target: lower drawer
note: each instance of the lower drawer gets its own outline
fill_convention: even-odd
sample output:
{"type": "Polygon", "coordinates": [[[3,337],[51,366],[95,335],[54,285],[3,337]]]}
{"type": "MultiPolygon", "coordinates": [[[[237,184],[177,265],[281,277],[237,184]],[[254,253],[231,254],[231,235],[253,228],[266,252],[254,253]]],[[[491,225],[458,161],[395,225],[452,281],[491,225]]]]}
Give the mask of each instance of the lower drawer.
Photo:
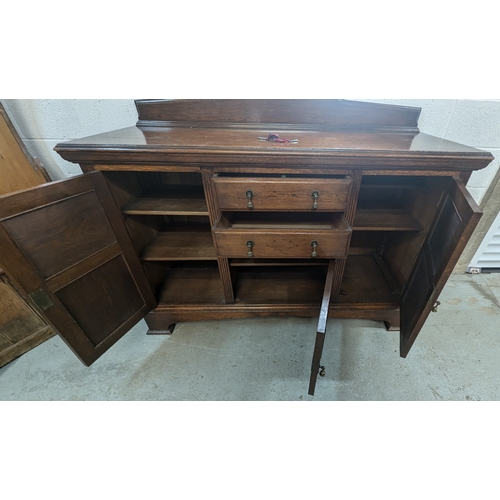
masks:
{"type": "Polygon", "coordinates": [[[335,214],[330,221],[320,222],[276,222],[272,220],[251,221],[247,220],[232,220],[223,215],[213,229],[217,247],[218,256],[226,258],[289,258],[293,259],[316,258],[323,259],[346,258],[349,244],[350,236],[352,231],[342,214],[335,214]]]}

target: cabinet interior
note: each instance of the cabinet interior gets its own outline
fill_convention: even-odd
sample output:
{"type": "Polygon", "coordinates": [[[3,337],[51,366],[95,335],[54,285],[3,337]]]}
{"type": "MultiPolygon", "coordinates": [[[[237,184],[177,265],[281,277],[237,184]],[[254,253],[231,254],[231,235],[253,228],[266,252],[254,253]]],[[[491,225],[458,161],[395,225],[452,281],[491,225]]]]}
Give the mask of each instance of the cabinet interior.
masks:
{"type": "MultiPolygon", "coordinates": [[[[156,294],[158,304],[224,304],[224,293],[202,180],[200,173],[126,172],[105,172],[115,199],[123,215],[133,243],[156,294]]],[[[434,218],[441,198],[448,186],[449,178],[407,176],[376,176],[363,176],[359,191],[349,250],[338,303],[372,303],[399,304],[399,295],[407,280],[434,218]]],[[[322,296],[328,261],[319,259],[228,259],[236,304],[320,304],[322,296]]],[[[309,213],[223,212],[217,222],[223,228],[250,228],[255,227],[343,229],[349,228],[342,213],[309,213]]]]}

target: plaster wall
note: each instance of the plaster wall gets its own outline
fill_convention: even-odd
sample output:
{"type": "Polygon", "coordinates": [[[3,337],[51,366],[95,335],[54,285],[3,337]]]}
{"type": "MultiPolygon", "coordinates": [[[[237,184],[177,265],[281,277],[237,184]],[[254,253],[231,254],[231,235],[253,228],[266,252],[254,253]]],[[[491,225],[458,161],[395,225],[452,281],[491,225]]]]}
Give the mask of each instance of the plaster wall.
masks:
{"type": "MultiPolygon", "coordinates": [[[[79,167],[62,159],[53,151],[53,147],[59,142],[135,125],[137,117],[133,99],[6,99],[1,100],[32,155],[39,158],[54,180],[61,179],[82,173],[79,167]]],[[[489,151],[496,157],[495,161],[486,169],[473,173],[468,185],[469,190],[477,202],[480,204],[499,171],[500,161],[500,100],[455,100],[431,99],[417,100],[365,99],[368,101],[422,107],[419,124],[420,130],[426,133],[489,151]]]]}
{"type": "Polygon", "coordinates": [[[137,118],[136,108],[133,100],[102,99],[4,99],[2,103],[21,136],[31,154],[39,158],[54,181],[83,173],[78,165],[63,160],[53,149],[57,143],[135,125],[137,118]]]}
{"type": "Polygon", "coordinates": [[[496,159],[487,168],[473,173],[467,186],[469,191],[479,205],[481,203],[488,189],[496,179],[500,164],[500,100],[445,100],[441,99],[431,100],[392,100],[388,99],[376,100],[372,99],[369,101],[420,107],[422,110],[419,121],[420,131],[429,134],[491,152],[496,159]]]}

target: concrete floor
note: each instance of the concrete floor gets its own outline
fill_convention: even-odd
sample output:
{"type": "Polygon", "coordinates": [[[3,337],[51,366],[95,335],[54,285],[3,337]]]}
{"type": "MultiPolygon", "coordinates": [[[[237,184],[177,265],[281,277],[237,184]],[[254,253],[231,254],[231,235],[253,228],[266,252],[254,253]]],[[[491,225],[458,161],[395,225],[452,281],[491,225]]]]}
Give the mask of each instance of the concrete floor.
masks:
{"type": "Polygon", "coordinates": [[[188,400],[276,401],[291,400],[363,401],[500,400],[500,274],[453,275],[441,295],[438,313],[431,314],[407,359],[398,356],[399,333],[386,331],[381,323],[356,320],[332,320],[329,324],[322,361],[326,368],[326,378],[318,378],[315,397],[307,393],[317,319],[279,318],[178,324],[172,336],[146,336],[145,322],[139,324],[89,368],[83,365],[57,336],[0,369],[0,400],[156,400],[165,401],[188,400]]]}

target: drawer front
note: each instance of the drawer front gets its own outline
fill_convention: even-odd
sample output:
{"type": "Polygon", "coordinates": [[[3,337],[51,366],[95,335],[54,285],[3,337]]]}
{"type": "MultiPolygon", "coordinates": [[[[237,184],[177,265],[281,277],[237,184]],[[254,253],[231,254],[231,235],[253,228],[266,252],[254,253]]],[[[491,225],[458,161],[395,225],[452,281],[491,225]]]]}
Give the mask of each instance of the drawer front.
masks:
{"type": "Polygon", "coordinates": [[[229,211],[278,211],[282,210],[291,211],[344,211],[347,203],[352,182],[350,178],[333,179],[326,178],[235,178],[214,176],[214,181],[219,209],[229,211]]]}
{"type": "Polygon", "coordinates": [[[214,232],[219,256],[229,258],[317,258],[322,259],[345,258],[347,254],[350,231],[327,230],[321,231],[294,231],[288,230],[284,231],[260,230],[245,231],[228,229],[215,229],[214,232]],[[312,242],[318,243],[315,247],[312,242]],[[312,256],[314,251],[316,255],[312,256]]]}

